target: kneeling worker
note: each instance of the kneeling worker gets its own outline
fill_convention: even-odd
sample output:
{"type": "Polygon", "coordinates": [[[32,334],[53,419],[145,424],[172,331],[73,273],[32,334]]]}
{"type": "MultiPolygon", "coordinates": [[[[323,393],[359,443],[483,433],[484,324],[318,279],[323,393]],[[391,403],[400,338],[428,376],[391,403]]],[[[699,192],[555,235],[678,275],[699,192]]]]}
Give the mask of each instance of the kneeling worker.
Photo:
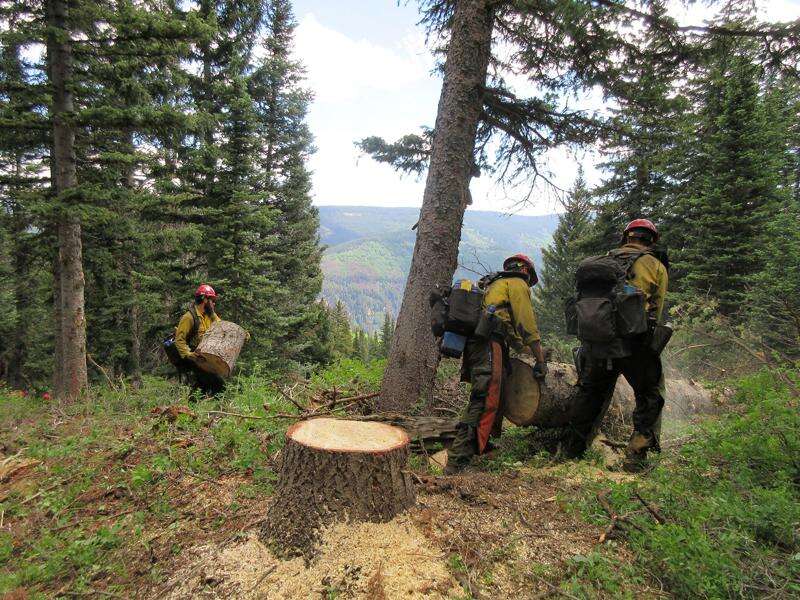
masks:
{"type": "Polygon", "coordinates": [[[194,352],[205,334],[212,324],[220,319],[215,310],[217,295],[214,289],[208,284],[201,284],[196,290],[193,304],[181,318],[176,328],[175,335],[175,345],[181,358],[181,363],[178,367],[180,371],[192,373],[193,379],[193,389],[200,389],[204,394],[212,396],[224,390],[224,380],[218,375],[202,370],[197,363],[203,359],[194,352]]]}
{"type": "Polygon", "coordinates": [[[482,454],[487,448],[489,436],[493,433],[498,434],[502,419],[500,403],[503,372],[507,362],[509,348],[519,353],[531,352],[536,360],[533,374],[538,378],[544,378],[547,368],[529,290],[538,280],[532,260],[525,255],[517,254],[506,259],[503,264],[503,271],[488,277],[483,300],[483,310],[494,310],[495,326],[489,338],[469,338],[464,351],[462,370],[462,379],[471,383],[471,395],[467,406],[461,417],[453,444],[448,453],[446,474],[454,474],[464,469],[475,454],[482,454]]]}

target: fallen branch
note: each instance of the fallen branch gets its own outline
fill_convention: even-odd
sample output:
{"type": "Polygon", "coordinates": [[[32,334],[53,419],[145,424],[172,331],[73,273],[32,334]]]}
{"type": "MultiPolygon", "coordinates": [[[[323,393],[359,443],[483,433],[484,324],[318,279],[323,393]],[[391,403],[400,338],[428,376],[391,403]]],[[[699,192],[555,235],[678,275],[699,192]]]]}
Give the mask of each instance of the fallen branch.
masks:
{"type": "Polygon", "coordinates": [[[117,387],[113,382],[105,369],[94,360],[91,354],[87,353],[87,361],[95,367],[101,372],[107,381],[111,389],[115,391],[119,391],[117,387]]]}
{"type": "Polygon", "coordinates": [[[666,519],[650,504],[642,497],[638,491],[634,491],[634,494],[636,497],[648,511],[658,523],[662,525],[666,523],[666,519]]]}
{"type": "Polygon", "coordinates": [[[247,593],[250,594],[256,590],[270,574],[276,570],[277,565],[273,565],[267,569],[259,578],[253,586],[249,589],[247,593]]]}
{"type": "Polygon", "coordinates": [[[220,415],[231,416],[248,419],[253,419],[262,420],[268,418],[268,416],[251,415],[233,412],[222,411],[218,410],[211,410],[204,413],[207,415],[220,415]]]}
{"type": "Polygon", "coordinates": [[[600,438],[599,441],[604,444],[612,448],[619,449],[623,449],[627,448],[627,444],[610,440],[606,438],[600,438]]]}
{"type": "MultiPolygon", "coordinates": [[[[278,388],[279,393],[292,403],[301,413],[307,412],[307,407],[304,407],[297,402],[290,393],[281,388],[278,388]]],[[[296,388],[296,384],[292,389],[292,392],[296,388]]]]}
{"type": "Polygon", "coordinates": [[[621,515],[614,511],[607,498],[611,491],[610,489],[605,489],[597,494],[597,499],[601,506],[611,519],[611,522],[604,532],[598,537],[598,543],[604,543],[609,537],[615,529],[620,528],[620,524],[624,524],[632,527],[645,534],[643,529],[637,524],[630,520],[629,515],[621,515]]]}

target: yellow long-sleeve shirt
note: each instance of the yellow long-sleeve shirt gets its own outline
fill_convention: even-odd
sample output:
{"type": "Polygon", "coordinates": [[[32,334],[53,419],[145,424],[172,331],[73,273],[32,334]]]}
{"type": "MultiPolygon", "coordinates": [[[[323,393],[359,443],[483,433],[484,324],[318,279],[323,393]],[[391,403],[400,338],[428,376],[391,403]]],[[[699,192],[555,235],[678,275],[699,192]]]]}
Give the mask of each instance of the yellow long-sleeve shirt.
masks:
{"type": "Polygon", "coordinates": [[[501,277],[490,284],[486,290],[483,302],[485,307],[492,305],[496,306],[495,315],[501,322],[501,328],[511,348],[520,353],[541,339],[532,303],[529,286],[526,281],[519,277],[501,277]]]}
{"type": "MultiPolygon", "coordinates": [[[[631,267],[629,283],[640,289],[645,296],[647,313],[655,316],[657,321],[661,322],[668,284],[668,275],[667,270],[663,263],[655,257],[649,254],[645,254],[636,260],[631,267]]],[[[646,247],[633,243],[622,245],[619,251],[634,252],[642,251],[646,247]]]]}
{"type": "Polygon", "coordinates": [[[181,357],[186,358],[199,344],[204,334],[211,326],[215,322],[221,320],[219,316],[215,313],[210,316],[200,312],[196,312],[194,307],[191,308],[181,318],[176,328],[175,335],[175,345],[181,357]],[[194,325],[193,311],[197,313],[198,328],[193,334],[192,330],[194,325]]]}

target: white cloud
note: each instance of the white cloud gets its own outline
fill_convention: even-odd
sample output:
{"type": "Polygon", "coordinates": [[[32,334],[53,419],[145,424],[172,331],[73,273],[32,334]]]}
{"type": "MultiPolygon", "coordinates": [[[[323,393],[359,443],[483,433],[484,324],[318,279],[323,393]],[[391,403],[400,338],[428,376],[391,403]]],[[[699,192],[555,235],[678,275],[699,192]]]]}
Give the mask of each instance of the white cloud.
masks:
{"type": "Polygon", "coordinates": [[[309,84],[319,102],[332,102],[353,99],[366,90],[397,91],[410,84],[425,79],[432,63],[430,55],[425,48],[423,36],[410,33],[393,48],[375,44],[365,39],[355,40],[318,22],[315,16],[310,13],[302,18],[296,30],[295,53],[306,66],[309,84]]]}
{"type": "MultiPolygon", "coordinates": [[[[389,167],[359,156],[352,142],[368,135],[380,135],[390,139],[418,130],[420,125],[433,125],[441,82],[431,75],[434,59],[425,47],[423,33],[410,20],[403,35],[378,43],[364,39],[354,39],[319,22],[313,14],[307,13],[300,20],[296,33],[295,55],[306,65],[308,77],[307,85],[316,95],[308,118],[319,150],[311,162],[316,202],[320,204],[352,204],[390,206],[420,206],[425,181],[397,174],[389,167]]],[[[542,214],[558,210],[558,202],[546,185],[535,188],[529,205],[521,209],[517,205],[527,192],[527,188],[502,188],[487,175],[472,181],[473,208],[482,210],[515,211],[525,214],[542,214]]],[[[576,152],[561,147],[547,153],[541,158],[558,186],[569,189],[582,163],[589,184],[599,183],[601,174],[597,166],[602,158],[591,148],[576,152]]],[[[683,24],[701,24],[715,15],[719,7],[695,2],[686,7],[680,0],[671,0],[669,12],[683,24]]],[[[800,17],[800,0],[771,0],[761,5],[759,16],[766,20],[788,21],[800,17]]],[[[567,100],[571,109],[606,110],[610,107],[598,87],[567,100]]],[[[508,76],[509,81],[522,95],[538,91],[521,75],[508,76]]]]}

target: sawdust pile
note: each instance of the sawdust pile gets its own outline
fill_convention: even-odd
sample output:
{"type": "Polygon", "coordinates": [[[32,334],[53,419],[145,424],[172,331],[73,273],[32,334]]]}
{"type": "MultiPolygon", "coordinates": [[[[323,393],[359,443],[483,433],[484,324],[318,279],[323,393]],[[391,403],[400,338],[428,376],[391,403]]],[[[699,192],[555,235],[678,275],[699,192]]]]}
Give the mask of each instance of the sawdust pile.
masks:
{"type": "Polygon", "coordinates": [[[440,598],[459,593],[460,588],[447,569],[444,555],[427,541],[408,515],[401,515],[387,523],[336,524],[323,532],[319,556],[307,567],[301,558],[285,561],[275,558],[254,533],[245,541],[223,548],[207,544],[188,553],[193,561],[175,574],[168,585],[162,589],[162,596],[175,600],[187,598],[256,598],[279,599],[318,598],[337,593],[346,598],[440,598]]]}

